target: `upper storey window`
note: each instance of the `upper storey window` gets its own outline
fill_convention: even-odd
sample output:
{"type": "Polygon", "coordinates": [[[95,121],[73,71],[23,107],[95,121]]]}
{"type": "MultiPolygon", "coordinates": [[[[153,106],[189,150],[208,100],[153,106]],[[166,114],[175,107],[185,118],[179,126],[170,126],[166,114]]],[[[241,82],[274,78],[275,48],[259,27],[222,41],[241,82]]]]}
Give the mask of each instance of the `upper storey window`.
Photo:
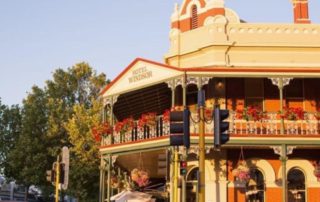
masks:
{"type": "Polygon", "coordinates": [[[195,29],[198,28],[198,15],[197,6],[195,5],[192,6],[191,15],[191,29],[195,29]]]}

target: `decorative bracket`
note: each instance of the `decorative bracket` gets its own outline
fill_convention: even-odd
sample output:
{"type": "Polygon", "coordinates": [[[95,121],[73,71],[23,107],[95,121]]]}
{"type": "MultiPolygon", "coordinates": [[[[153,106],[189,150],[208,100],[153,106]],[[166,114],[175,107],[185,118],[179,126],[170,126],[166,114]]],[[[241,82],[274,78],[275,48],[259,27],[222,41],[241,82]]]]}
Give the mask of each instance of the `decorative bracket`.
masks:
{"type": "Polygon", "coordinates": [[[290,80],[292,80],[292,78],[269,78],[272,82],[272,84],[278,86],[280,88],[282,88],[290,83],[290,80]]]}
{"type": "MultiPolygon", "coordinates": [[[[277,154],[281,156],[282,154],[282,147],[280,146],[271,146],[271,147],[274,151],[275,154],[277,154]]],[[[293,153],[293,150],[297,147],[295,146],[288,146],[286,151],[286,155],[289,155],[293,153]]]]}
{"type": "Polygon", "coordinates": [[[112,164],[113,166],[116,161],[118,157],[118,155],[114,155],[111,157],[112,161],[112,164]]]}
{"type": "Polygon", "coordinates": [[[172,80],[166,82],[166,83],[171,90],[174,90],[175,86],[175,80],[174,79],[172,80]]]}
{"type": "Polygon", "coordinates": [[[104,98],[104,103],[103,101],[104,105],[108,105],[112,106],[116,103],[119,96],[120,95],[115,95],[111,97],[104,98]]]}
{"type": "Polygon", "coordinates": [[[209,83],[210,77],[201,77],[201,82],[202,86],[205,85],[209,83]]]}
{"type": "Polygon", "coordinates": [[[182,85],[183,85],[183,78],[176,78],[165,82],[171,90],[174,90],[177,86],[182,85]]]}
{"type": "MultiPolygon", "coordinates": [[[[189,154],[193,154],[192,153],[197,155],[198,158],[199,154],[199,147],[197,146],[191,146],[189,150],[188,151],[189,154]]],[[[208,154],[209,154],[211,149],[213,149],[213,147],[211,146],[205,146],[205,153],[208,154]]]]}
{"type": "Polygon", "coordinates": [[[196,77],[188,77],[187,80],[187,85],[194,84],[198,84],[198,78],[196,77]]]}

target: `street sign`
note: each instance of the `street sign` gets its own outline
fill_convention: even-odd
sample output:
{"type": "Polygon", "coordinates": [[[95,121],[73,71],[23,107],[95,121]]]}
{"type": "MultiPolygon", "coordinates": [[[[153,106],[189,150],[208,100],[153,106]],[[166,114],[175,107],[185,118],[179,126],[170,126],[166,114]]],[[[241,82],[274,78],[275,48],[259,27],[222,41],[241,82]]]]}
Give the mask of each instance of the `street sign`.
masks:
{"type": "Polygon", "coordinates": [[[62,162],[64,165],[64,178],[62,186],[62,189],[66,190],[68,186],[69,170],[69,151],[68,147],[64,146],[62,149],[62,162]]]}

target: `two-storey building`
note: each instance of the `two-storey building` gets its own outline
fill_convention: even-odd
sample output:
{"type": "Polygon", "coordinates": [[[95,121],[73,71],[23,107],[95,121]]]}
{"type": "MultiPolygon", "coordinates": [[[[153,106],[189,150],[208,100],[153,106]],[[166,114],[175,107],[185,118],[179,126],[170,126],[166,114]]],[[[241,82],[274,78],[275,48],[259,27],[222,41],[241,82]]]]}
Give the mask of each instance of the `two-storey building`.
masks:
{"type": "MultiPolygon", "coordinates": [[[[142,168],[148,171],[154,194],[173,202],[174,169],[172,153],[174,149],[170,145],[168,110],[182,110],[185,106],[191,110],[190,124],[191,147],[187,152],[188,170],[186,178],[186,202],[197,201],[197,189],[199,114],[197,103],[197,93],[201,90],[205,90],[205,107],[206,111],[205,138],[206,151],[205,172],[206,202],[283,201],[316,202],[320,201],[320,186],[318,169],[320,145],[320,25],[311,23],[308,17],[308,0],[293,0],[294,24],[251,23],[241,20],[235,11],[225,7],[223,0],[184,0],[180,7],[176,6],[171,18],[170,45],[169,51],[165,55],[163,63],[138,58],[130,64],[100,93],[105,105],[105,120],[115,127],[112,133],[103,137],[100,148],[101,158],[100,200],[103,201],[119,191],[119,188],[111,188],[113,176],[124,176],[127,180],[133,168],[142,168]],[[213,105],[218,102],[223,109],[229,109],[230,139],[218,152],[213,149],[213,128],[212,113],[213,105]],[[241,166],[245,167],[249,176],[247,180],[238,180],[244,177],[239,175],[241,166]]],[[[179,201],[182,197],[181,186],[178,193],[179,201]]],[[[182,154],[186,152],[181,146],[179,150],[182,154]]]]}

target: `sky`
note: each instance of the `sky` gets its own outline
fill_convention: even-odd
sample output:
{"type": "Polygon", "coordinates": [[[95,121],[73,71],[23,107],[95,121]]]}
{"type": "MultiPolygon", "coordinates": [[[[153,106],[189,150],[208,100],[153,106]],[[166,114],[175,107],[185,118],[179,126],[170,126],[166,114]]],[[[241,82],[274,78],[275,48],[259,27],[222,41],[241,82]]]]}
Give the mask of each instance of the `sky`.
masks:
{"type": "MultiPolygon", "coordinates": [[[[58,68],[66,69],[79,62],[87,62],[99,73],[105,73],[108,79],[113,79],[132,61],[138,57],[156,61],[163,62],[163,56],[169,48],[169,41],[170,17],[173,11],[175,2],[181,5],[183,0],[70,0],[0,0],[0,96],[2,104],[10,105],[21,104],[34,84],[44,88],[46,80],[52,79],[52,73],[58,68]]],[[[226,6],[237,12],[240,18],[248,22],[259,23],[293,23],[291,0],[225,0],[226,6]]],[[[309,10],[310,18],[313,23],[320,24],[320,0],[309,0],[309,10]]]]}

